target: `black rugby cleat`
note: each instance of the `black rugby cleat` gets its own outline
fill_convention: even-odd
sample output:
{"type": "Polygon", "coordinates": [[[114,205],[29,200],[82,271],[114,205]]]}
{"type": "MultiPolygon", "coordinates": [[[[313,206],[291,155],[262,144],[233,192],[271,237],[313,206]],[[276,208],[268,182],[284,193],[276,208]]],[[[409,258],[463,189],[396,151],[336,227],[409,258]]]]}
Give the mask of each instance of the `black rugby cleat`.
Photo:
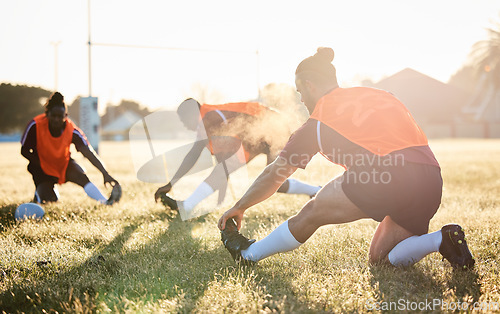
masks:
{"type": "Polygon", "coordinates": [[[175,211],[178,211],[178,206],[177,201],[173,199],[169,196],[166,194],[162,194],[160,197],[160,199],[163,205],[166,206],[175,211]]]}
{"type": "Polygon", "coordinates": [[[448,260],[453,268],[463,270],[472,269],[475,263],[475,261],[466,243],[464,231],[462,227],[456,224],[450,224],[443,226],[441,230],[442,234],[442,242],[438,251],[442,254],[443,258],[448,260]]]}
{"type": "Polygon", "coordinates": [[[108,205],[112,205],[116,203],[118,203],[121,198],[122,194],[122,190],[120,185],[119,184],[115,184],[112,189],[110,196],[106,202],[105,204],[108,205]]]}
{"type": "Polygon", "coordinates": [[[225,229],[221,231],[221,239],[225,247],[229,252],[234,260],[237,264],[248,265],[252,265],[256,262],[244,259],[241,255],[241,251],[246,249],[257,240],[253,239],[249,239],[242,235],[237,229],[236,222],[231,218],[226,221],[225,229]]]}

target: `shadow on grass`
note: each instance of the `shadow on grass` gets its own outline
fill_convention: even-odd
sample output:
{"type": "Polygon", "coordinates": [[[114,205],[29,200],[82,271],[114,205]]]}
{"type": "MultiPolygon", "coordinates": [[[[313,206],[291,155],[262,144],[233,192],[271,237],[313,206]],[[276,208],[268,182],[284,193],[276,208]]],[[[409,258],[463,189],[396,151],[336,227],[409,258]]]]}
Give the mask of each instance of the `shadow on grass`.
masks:
{"type": "Polygon", "coordinates": [[[481,295],[481,288],[476,271],[461,271],[452,270],[447,267],[443,270],[452,272],[444,275],[445,280],[438,277],[430,271],[426,271],[417,265],[409,267],[404,267],[398,268],[388,265],[376,265],[369,268],[372,275],[371,282],[371,286],[375,293],[373,298],[370,303],[371,310],[375,309],[393,311],[408,311],[412,310],[427,311],[441,311],[443,304],[449,303],[465,302],[472,303],[478,301],[481,295]]]}
{"type": "Polygon", "coordinates": [[[79,265],[66,267],[59,272],[57,262],[42,266],[34,264],[32,269],[24,270],[41,279],[33,282],[22,281],[0,295],[0,309],[7,312],[40,312],[44,309],[61,312],[88,311],[92,312],[103,303],[113,311],[120,311],[132,303],[153,303],[160,299],[174,299],[179,301],[175,308],[182,311],[194,305],[216,273],[224,267],[225,259],[219,257],[219,252],[209,249],[203,240],[192,236],[192,228],[198,224],[200,220],[182,222],[178,216],[174,217],[165,212],[155,217],[148,215],[137,217],[127,226],[109,243],[79,265]],[[157,220],[168,221],[169,225],[166,230],[146,243],[130,249],[125,246],[128,241],[132,241],[134,233],[143,225],[157,220]],[[187,299],[191,304],[182,301],[187,299]]]}
{"type": "Polygon", "coordinates": [[[479,301],[481,294],[481,285],[479,276],[476,270],[466,271],[458,270],[454,270],[450,279],[447,284],[455,293],[455,295],[458,300],[467,300],[467,302],[472,303],[479,301]]]}
{"type": "Polygon", "coordinates": [[[7,204],[9,205],[4,205],[0,207],[0,233],[5,231],[10,228],[15,224],[14,214],[16,209],[18,205],[16,204],[7,204]]]}
{"type": "MultiPolygon", "coordinates": [[[[14,284],[0,296],[0,311],[13,312],[43,312],[41,310],[63,312],[93,312],[106,307],[115,312],[147,308],[148,304],[155,306],[165,305],[170,311],[187,312],[195,310],[198,302],[202,298],[206,306],[206,299],[204,295],[217,274],[226,273],[220,279],[223,287],[227,278],[239,280],[244,283],[253,282],[256,288],[268,293],[262,310],[295,311],[307,311],[311,304],[307,304],[295,297],[293,287],[294,275],[280,268],[272,270],[260,267],[239,268],[235,266],[222,245],[213,247],[213,241],[208,242],[201,237],[195,237],[193,231],[204,224],[205,216],[189,221],[181,221],[178,215],[166,211],[153,215],[144,215],[133,218],[110,242],[98,247],[91,256],[78,263],[70,262],[70,266],[56,260],[44,265],[35,264],[22,270],[14,284]],[[131,245],[142,227],[157,221],[166,222],[169,226],[146,242],[142,241],[137,246],[131,245]]],[[[14,224],[11,207],[3,210],[6,224],[14,224]]],[[[322,308],[319,303],[315,308],[322,308]]],[[[212,228],[217,228],[215,222],[212,228]]]]}
{"type": "MultiPolygon", "coordinates": [[[[316,293],[307,291],[307,284],[296,277],[300,276],[302,260],[296,260],[290,259],[288,253],[279,253],[273,257],[269,257],[252,266],[244,267],[240,267],[248,274],[254,273],[257,277],[257,284],[262,290],[266,292],[265,300],[261,310],[265,312],[301,313],[322,312],[331,312],[331,309],[324,299],[312,297],[311,294],[316,293]],[[273,261],[267,261],[267,259],[273,259],[273,261]]],[[[246,236],[255,234],[262,226],[260,223],[247,223],[241,231],[246,236]]],[[[291,216],[284,213],[271,217],[276,224],[281,225],[280,221],[285,221],[291,216]]],[[[317,274],[325,273],[330,267],[322,267],[318,265],[317,274]]],[[[260,237],[256,240],[262,240],[260,237]]],[[[314,263],[312,260],[308,262],[314,263]]]]}
{"type": "Polygon", "coordinates": [[[294,288],[294,281],[298,280],[293,274],[282,270],[273,270],[273,267],[268,268],[260,266],[255,266],[254,270],[260,279],[259,283],[265,290],[267,292],[266,301],[263,305],[262,311],[265,311],[290,313],[311,312],[311,308],[319,309],[325,306],[316,302],[306,301],[300,300],[294,288]]]}

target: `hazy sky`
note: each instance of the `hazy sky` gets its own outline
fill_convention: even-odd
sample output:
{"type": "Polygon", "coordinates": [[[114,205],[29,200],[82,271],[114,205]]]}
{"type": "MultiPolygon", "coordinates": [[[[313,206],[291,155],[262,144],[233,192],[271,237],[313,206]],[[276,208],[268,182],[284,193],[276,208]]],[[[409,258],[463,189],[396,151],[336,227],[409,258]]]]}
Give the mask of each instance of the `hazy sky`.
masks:
{"type": "MultiPolygon", "coordinates": [[[[223,95],[222,101],[241,101],[257,97],[257,88],[271,82],[283,82],[293,85],[295,68],[302,59],[313,54],[318,46],[329,46],[335,50],[334,63],[341,86],[350,86],[365,78],[376,80],[410,67],[444,82],[461,67],[474,43],[487,38],[485,29],[500,21],[500,1],[496,0],[345,0],[303,1],[289,0],[219,1],[185,0],[181,1],[155,0],[92,0],[91,5],[91,37],[93,43],[119,44],[194,49],[186,50],[123,48],[92,45],[92,96],[97,96],[101,107],[110,102],[117,104],[121,99],[131,99],[153,108],[174,108],[184,99],[193,95],[190,89],[196,84],[218,91],[223,95]]],[[[0,82],[40,86],[50,90],[55,88],[55,51],[57,46],[58,57],[57,86],[70,104],[77,95],[88,96],[88,0],[0,0],[0,82]]]]}

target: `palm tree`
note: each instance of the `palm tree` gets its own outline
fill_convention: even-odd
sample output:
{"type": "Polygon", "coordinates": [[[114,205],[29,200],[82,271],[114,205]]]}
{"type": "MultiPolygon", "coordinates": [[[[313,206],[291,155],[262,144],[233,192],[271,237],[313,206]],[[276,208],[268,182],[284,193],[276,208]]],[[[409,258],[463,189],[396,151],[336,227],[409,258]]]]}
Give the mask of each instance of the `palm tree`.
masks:
{"type": "Polygon", "coordinates": [[[500,23],[495,23],[494,28],[487,28],[488,39],[480,41],[473,45],[470,55],[470,59],[475,70],[478,84],[477,92],[472,103],[476,103],[476,119],[486,115],[486,109],[491,103],[496,104],[493,116],[487,118],[496,120],[500,118],[500,93],[500,23]]]}
{"type": "Polygon", "coordinates": [[[493,84],[496,88],[500,88],[500,22],[495,24],[496,29],[492,28],[487,29],[489,39],[480,41],[473,45],[471,55],[470,55],[477,74],[486,73],[489,82],[493,84]]]}

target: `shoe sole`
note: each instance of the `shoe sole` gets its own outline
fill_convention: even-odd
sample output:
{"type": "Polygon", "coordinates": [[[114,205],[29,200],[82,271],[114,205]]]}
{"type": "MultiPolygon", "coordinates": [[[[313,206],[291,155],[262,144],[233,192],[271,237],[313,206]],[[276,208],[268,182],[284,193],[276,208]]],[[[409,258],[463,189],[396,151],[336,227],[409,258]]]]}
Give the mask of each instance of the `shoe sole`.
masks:
{"type": "Polygon", "coordinates": [[[453,229],[450,228],[450,230],[445,232],[446,236],[448,236],[448,239],[451,243],[453,247],[458,249],[460,256],[457,262],[457,260],[450,261],[450,259],[446,258],[454,268],[459,269],[467,270],[472,268],[475,264],[475,260],[470,251],[466,243],[464,229],[458,225],[453,225],[453,229]]]}

